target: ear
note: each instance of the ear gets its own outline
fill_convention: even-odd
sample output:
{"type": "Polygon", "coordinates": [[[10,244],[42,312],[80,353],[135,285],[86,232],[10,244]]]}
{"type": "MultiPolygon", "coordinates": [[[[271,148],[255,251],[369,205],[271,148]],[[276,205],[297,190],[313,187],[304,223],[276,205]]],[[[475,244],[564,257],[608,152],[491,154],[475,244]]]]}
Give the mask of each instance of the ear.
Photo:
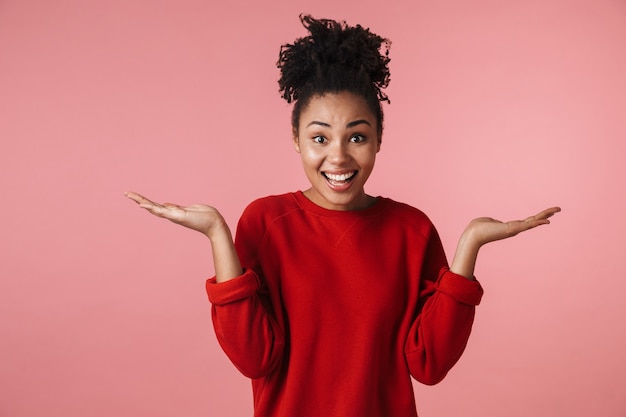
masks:
{"type": "Polygon", "coordinates": [[[382,134],[379,134],[378,137],[377,148],[376,152],[378,153],[380,150],[382,142],[382,134]]]}
{"type": "Polygon", "coordinates": [[[292,131],[294,147],[297,153],[299,153],[301,152],[299,143],[299,139],[297,130],[294,128],[292,131]]]}

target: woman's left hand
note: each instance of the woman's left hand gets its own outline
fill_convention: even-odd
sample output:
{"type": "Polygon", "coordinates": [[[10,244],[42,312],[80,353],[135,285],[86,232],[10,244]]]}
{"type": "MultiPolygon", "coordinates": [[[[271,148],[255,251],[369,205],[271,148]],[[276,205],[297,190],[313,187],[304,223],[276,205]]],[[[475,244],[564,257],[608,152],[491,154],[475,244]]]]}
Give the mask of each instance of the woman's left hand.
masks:
{"type": "Polygon", "coordinates": [[[562,210],[558,207],[552,207],[526,219],[503,222],[492,218],[486,217],[477,218],[471,221],[465,230],[464,234],[476,245],[481,246],[487,243],[512,237],[522,232],[536,227],[542,225],[550,223],[549,218],[562,210]]]}
{"type": "Polygon", "coordinates": [[[536,227],[542,225],[550,223],[549,218],[562,210],[558,207],[552,207],[526,219],[504,222],[488,217],[483,217],[472,220],[466,228],[459,241],[453,261],[451,265],[451,271],[468,278],[472,280],[478,252],[481,246],[487,243],[512,237],[522,232],[536,227]]]}

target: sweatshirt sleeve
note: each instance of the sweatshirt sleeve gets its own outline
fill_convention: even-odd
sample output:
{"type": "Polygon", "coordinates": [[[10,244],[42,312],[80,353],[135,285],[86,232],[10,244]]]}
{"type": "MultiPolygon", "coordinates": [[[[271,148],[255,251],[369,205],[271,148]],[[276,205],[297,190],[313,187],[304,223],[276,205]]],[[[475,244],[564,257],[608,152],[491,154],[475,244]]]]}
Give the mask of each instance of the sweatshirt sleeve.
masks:
{"type": "Polygon", "coordinates": [[[426,250],[422,272],[419,294],[418,312],[411,326],[405,346],[405,354],[410,372],[416,380],[428,385],[433,385],[441,381],[460,358],[466,346],[471,330],[475,313],[475,306],[479,304],[483,293],[481,285],[475,280],[471,280],[450,271],[445,256],[438,234],[433,227],[426,250]]]}
{"type": "Polygon", "coordinates": [[[236,247],[244,270],[243,275],[222,283],[217,283],[214,277],[206,281],[206,289],[209,300],[212,304],[212,320],[218,341],[226,354],[240,372],[250,378],[259,378],[268,374],[275,368],[283,353],[285,344],[283,332],[278,325],[273,313],[267,290],[260,275],[255,269],[255,261],[259,240],[254,237],[259,235],[259,230],[248,229],[249,223],[246,217],[251,213],[244,213],[237,229],[236,247]]]}

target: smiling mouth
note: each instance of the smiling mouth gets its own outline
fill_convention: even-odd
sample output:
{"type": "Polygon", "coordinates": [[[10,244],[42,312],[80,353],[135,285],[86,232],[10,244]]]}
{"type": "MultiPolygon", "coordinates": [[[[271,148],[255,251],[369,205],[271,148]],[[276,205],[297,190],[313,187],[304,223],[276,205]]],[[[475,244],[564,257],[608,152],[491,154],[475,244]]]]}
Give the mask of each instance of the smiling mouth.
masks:
{"type": "Polygon", "coordinates": [[[348,183],[353,180],[356,175],[358,171],[352,171],[345,173],[339,174],[335,174],[324,172],[321,173],[331,185],[335,185],[337,186],[344,185],[348,183]]]}

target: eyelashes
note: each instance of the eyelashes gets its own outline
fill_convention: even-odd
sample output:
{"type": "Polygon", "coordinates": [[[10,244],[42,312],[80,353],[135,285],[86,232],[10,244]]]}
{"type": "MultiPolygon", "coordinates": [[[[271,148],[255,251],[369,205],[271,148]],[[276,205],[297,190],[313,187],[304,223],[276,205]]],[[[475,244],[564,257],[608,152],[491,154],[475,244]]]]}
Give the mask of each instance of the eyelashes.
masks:
{"type": "MultiPolygon", "coordinates": [[[[354,134],[350,136],[349,141],[351,143],[362,143],[366,141],[366,136],[361,134],[354,134]]],[[[319,144],[324,144],[329,142],[329,140],[323,135],[314,135],[311,139],[314,143],[319,144]]]]}
{"type": "Polygon", "coordinates": [[[363,135],[359,134],[356,134],[351,136],[350,141],[354,143],[361,143],[365,141],[366,139],[367,138],[363,135]]]}

